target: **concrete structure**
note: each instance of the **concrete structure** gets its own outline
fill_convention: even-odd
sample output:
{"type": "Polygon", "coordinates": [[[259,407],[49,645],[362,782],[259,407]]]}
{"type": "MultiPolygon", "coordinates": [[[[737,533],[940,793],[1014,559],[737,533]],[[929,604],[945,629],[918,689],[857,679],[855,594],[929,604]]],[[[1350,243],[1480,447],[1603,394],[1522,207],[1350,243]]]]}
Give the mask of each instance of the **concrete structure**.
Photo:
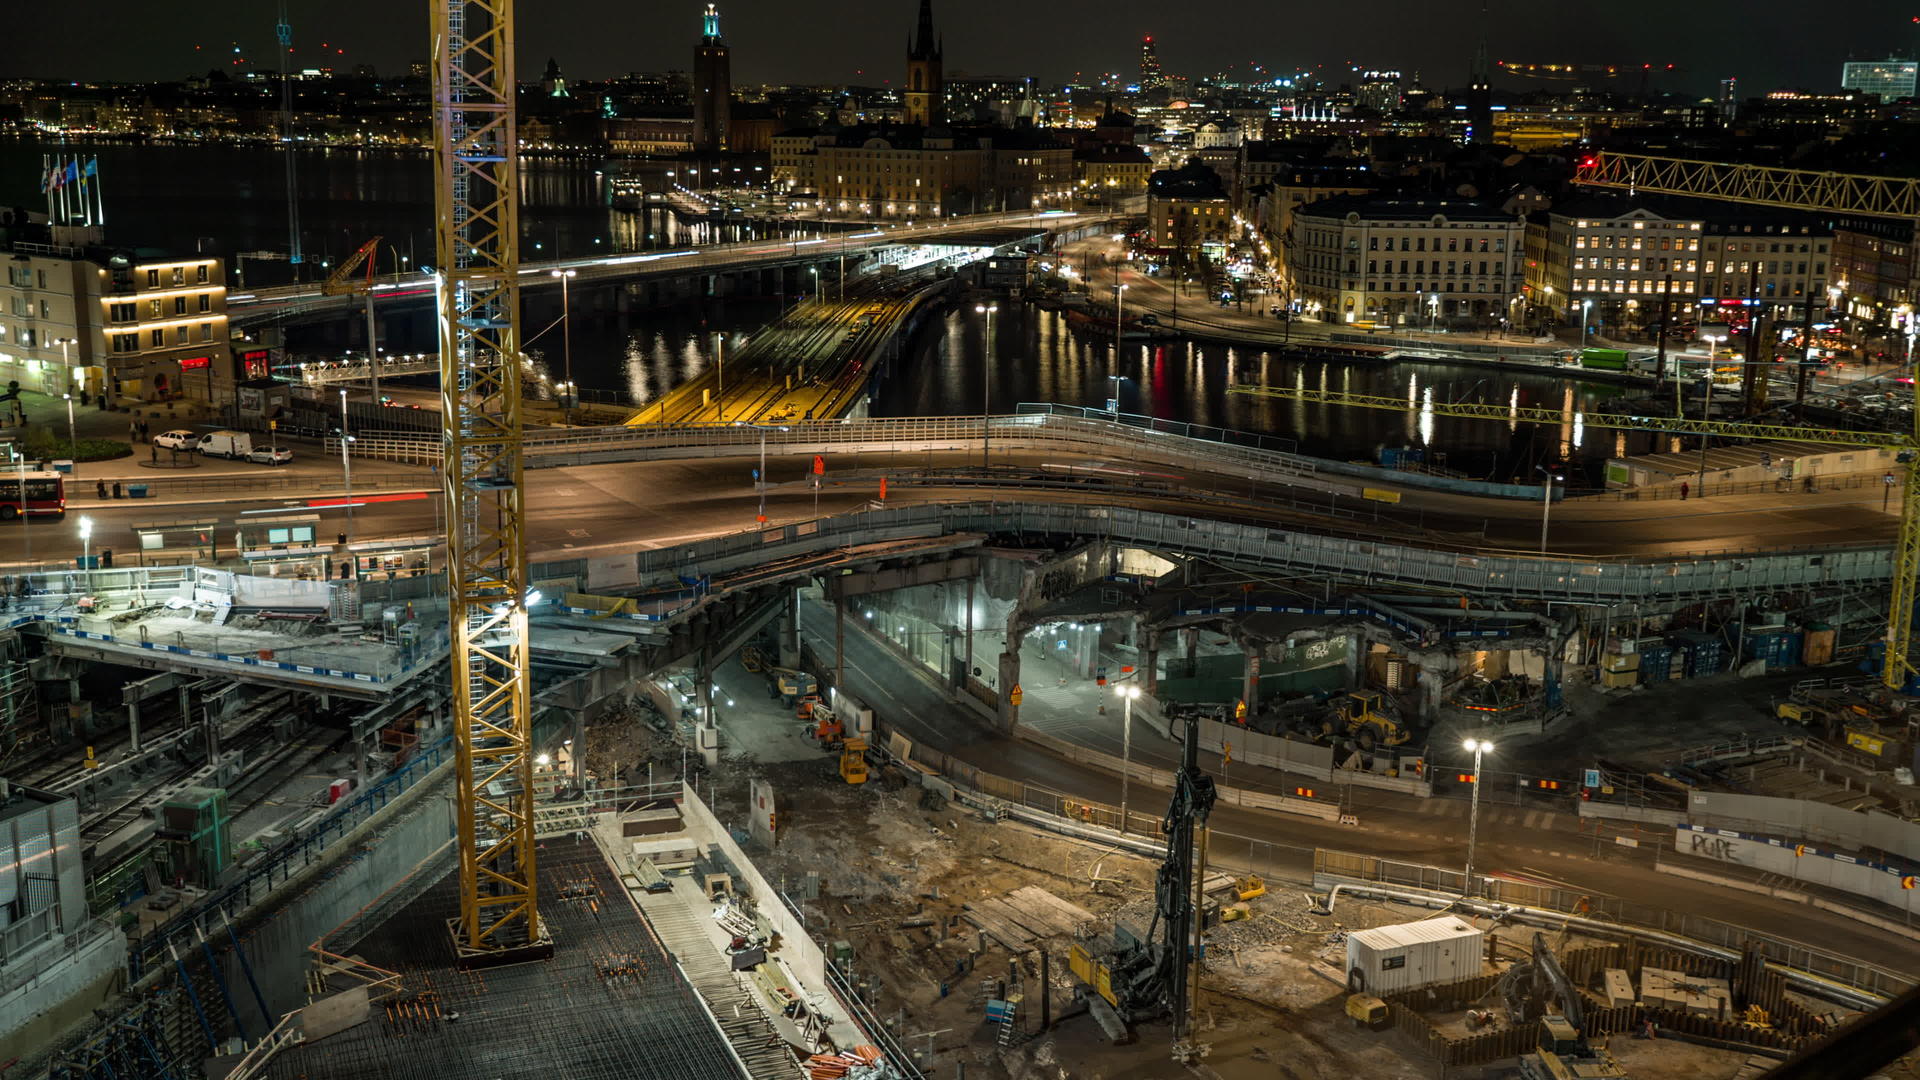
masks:
{"type": "Polygon", "coordinates": [[[1396,993],[1477,976],[1482,970],[1484,932],[1452,916],[1352,932],[1347,937],[1347,969],[1350,989],[1376,995],[1396,993]]]}
{"type": "Polygon", "coordinates": [[[1287,251],[1296,299],[1340,322],[1379,321],[1399,325],[1446,325],[1458,319],[1481,324],[1506,316],[1521,287],[1524,218],[1476,202],[1457,199],[1346,196],[1327,199],[1297,209],[1287,251]]]}
{"type": "Polygon", "coordinates": [[[0,381],[18,380],[22,386],[51,394],[108,394],[143,401],[162,401],[185,397],[205,401],[225,401],[235,381],[227,320],[224,262],[214,257],[157,258],[99,246],[21,243],[13,244],[0,285],[0,381]]]}
{"type": "Polygon", "coordinates": [[[1920,74],[1920,63],[1910,59],[1890,58],[1885,60],[1865,61],[1851,61],[1844,63],[1840,83],[1842,89],[1877,95],[1884,104],[1915,96],[1916,79],[1920,74]]]}
{"type": "Polygon", "coordinates": [[[732,149],[731,130],[732,97],[730,73],[730,49],[721,38],[718,8],[710,2],[703,13],[703,33],[695,51],[692,92],[693,114],[693,150],[705,152],[727,151],[732,149]]]}

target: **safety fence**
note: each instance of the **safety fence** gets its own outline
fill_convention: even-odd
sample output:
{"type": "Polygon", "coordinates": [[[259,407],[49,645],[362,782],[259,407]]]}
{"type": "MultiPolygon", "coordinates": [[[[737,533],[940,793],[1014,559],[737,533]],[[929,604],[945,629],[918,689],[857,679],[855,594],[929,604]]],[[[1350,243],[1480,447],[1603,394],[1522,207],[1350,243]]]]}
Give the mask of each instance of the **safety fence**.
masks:
{"type": "Polygon", "coordinates": [[[1551,911],[1621,927],[1624,934],[1638,928],[1685,939],[1735,957],[1751,946],[1774,965],[1881,998],[1892,998],[1914,984],[1914,977],[1868,962],[1832,953],[1806,944],[1703,916],[1678,912],[1605,894],[1477,876],[1471,891],[1461,871],[1346,852],[1317,849],[1313,861],[1316,884],[1350,881],[1395,885],[1440,895],[1463,896],[1472,891],[1492,902],[1551,911]]]}
{"type": "MultiPolygon", "coordinates": [[[[1782,477],[1770,480],[1717,482],[1694,476],[1676,478],[1670,482],[1586,495],[1583,499],[1612,501],[1677,501],[1737,495],[1774,493],[1791,495],[1848,490],[1869,489],[1890,491],[1893,485],[1888,485],[1882,471],[1807,477],[1797,480],[1782,477]]],[[[1897,490],[1890,494],[1896,506],[1899,498],[1897,490]]]]}
{"type": "Polygon", "coordinates": [[[1839,806],[1809,800],[1715,792],[1694,792],[1689,796],[1686,819],[1696,825],[1751,831],[1755,833],[1840,845],[1852,853],[1877,851],[1901,858],[1909,864],[1920,864],[1920,825],[1883,811],[1856,812],[1839,806]]]}

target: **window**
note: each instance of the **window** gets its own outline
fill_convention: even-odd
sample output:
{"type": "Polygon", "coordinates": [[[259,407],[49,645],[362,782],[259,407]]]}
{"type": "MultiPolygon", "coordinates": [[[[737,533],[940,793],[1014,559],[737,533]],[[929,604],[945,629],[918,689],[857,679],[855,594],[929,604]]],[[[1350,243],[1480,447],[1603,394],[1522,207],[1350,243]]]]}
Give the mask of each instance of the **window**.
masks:
{"type": "Polygon", "coordinates": [[[147,270],[147,285],[150,289],[159,287],[159,272],[156,268],[147,270]]]}
{"type": "Polygon", "coordinates": [[[185,295],[174,297],[173,310],[175,316],[187,314],[187,304],[185,295]]]}
{"type": "Polygon", "coordinates": [[[199,313],[208,313],[211,309],[211,298],[210,294],[200,294],[198,297],[198,304],[197,309],[199,313]]]}
{"type": "Polygon", "coordinates": [[[185,284],[184,268],[180,267],[173,267],[171,274],[171,283],[175,286],[179,286],[185,284]]]}
{"type": "Polygon", "coordinates": [[[1383,957],[1381,963],[1382,970],[1396,970],[1404,968],[1407,960],[1406,956],[1397,956],[1383,957]]]}
{"type": "Polygon", "coordinates": [[[189,343],[189,327],[182,325],[176,328],[175,338],[176,344],[184,345],[189,343]]]}
{"type": "Polygon", "coordinates": [[[39,302],[39,317],[43,319],[47,319],[51,317],[50,312],[50,302],[43,300],[39,302]]]}
{"type": "Polygon", "coordinates": [[[199,340],[203,343],[208,343],[213,341],[213,324],[209,322],[200,324],[200,335],[199,340]]]}
{"type": "Polygon", "coordinates": [[[109,312],[109,322],[119,323],[132,322],[137,320],[137,306],[131,302],[117,302],[110,305],[109,312]]]}
{"type": "Polygon", "coordinates": [[[200,284],[206,284],[209,280],[209,270],[207,266],[203,264],[196,268],[196,282],[200,284]]]}
{"type": "Polygon", "coordinates": [[[36,272],[37,280],[37,286],[42,289],[47,289],[47,279],[45,270],[41,269],[36,272]]]}
{"type": "Polygon", "coordinates": [[[150,345],[157,348],[165,346],[165,333],[163,329],[155,329],[150,332],[150,345]]]}
{"type": "Polygon", "coordinates": [[[138,350],[138,333],[111,334],[111,351],[118,354],[134,352],[138,350]]]}
{"type": "Polygon", "coordinates": [[[149,300],[148,309],[148,317],[158,319],[162,314],[161,301],[157,299],[149,300]]]}

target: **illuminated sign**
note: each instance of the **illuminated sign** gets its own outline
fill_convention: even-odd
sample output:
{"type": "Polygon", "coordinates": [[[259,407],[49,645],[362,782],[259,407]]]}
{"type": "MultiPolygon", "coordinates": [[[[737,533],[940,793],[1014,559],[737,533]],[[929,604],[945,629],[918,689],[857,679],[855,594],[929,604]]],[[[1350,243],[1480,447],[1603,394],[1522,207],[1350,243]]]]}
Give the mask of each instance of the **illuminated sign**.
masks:
{"type": "Polygon", "coordinates": [[[196,370],[209,368],[211,362],[209,357],[204,356],[192,358],[183,358],[180,362],[181,370],[196,370]]]}

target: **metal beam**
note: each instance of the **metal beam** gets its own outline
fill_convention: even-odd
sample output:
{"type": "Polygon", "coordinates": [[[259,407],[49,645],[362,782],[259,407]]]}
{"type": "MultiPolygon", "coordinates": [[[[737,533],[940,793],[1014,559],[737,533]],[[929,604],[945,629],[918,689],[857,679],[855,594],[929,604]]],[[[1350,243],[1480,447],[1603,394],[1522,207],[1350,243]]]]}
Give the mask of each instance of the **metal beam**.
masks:
{"type": "Polygon", "coordinates": [[[1709,198],[1761,206],[1913,220],[1920,217],[1920,179],[1825,172],[1602,151],[1581,158],[1574,182],[1635,192],[1709,198]]]}
{"type": "Polygon", "coordinates": [[[1230,386],[1228,393],[1407,413],[1429,409],[1440,415],[1495,421],[1562,425],[1578,423],[1590,428],[1773,441],[1820,442],[1879,448],[1904,448],[1911,444],[1907,436],[1883,432],[1843,431],[1741,421],[1715,421],[1474,403],[1435,403],[1430,406],[1412,404],[1404,397],[1377,396],[1279,386],[1239,385],[1230,386]]]}
{"type": "Polygon", "coordinates": [[[537,907],[524,529],[519,315],[519,209],[513,30],[514,0],[430,0],[435,61],[435,147],[440,375],[455,737],[460,911],[450,924],[461,963],[485,964],[552,950],[537,907]]]}
{"type": "Polygon", "coordinates": [[[833,575],[825,577],[827,597],[835,599],[970,578],[979,573],[979,559],[973,555],[934,562],[924,562],[906,566],[833,575]]]}

